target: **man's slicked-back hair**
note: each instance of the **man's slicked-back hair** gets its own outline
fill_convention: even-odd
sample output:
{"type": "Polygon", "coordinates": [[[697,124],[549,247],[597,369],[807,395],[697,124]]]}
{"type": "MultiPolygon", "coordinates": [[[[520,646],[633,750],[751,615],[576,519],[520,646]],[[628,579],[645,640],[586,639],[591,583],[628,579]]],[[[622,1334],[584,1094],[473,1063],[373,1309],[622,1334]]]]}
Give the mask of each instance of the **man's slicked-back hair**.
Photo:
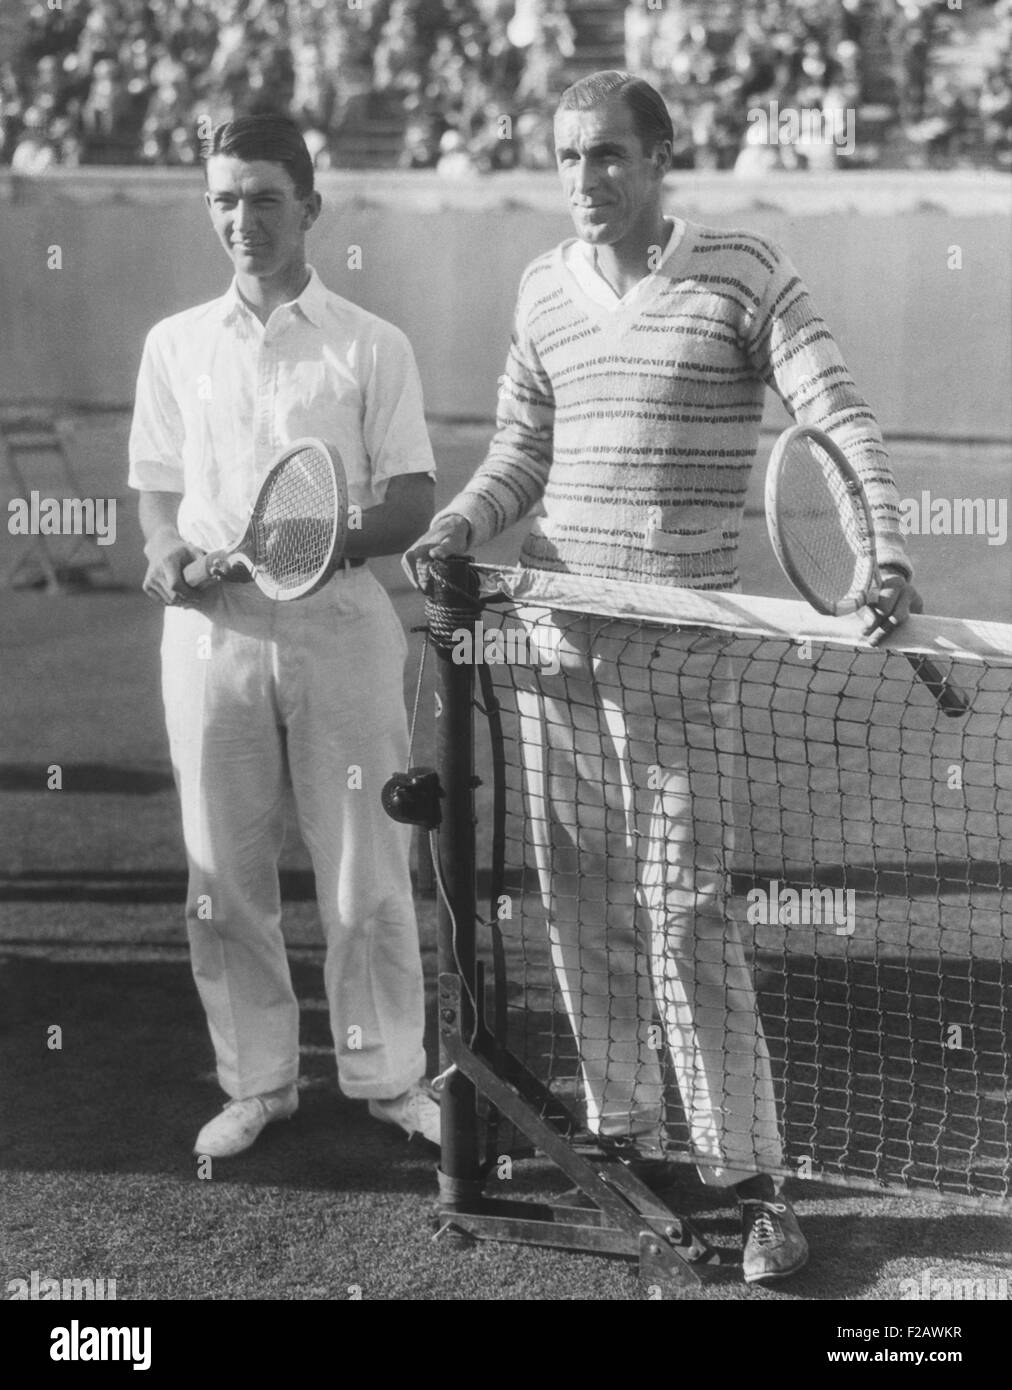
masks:
{"type": "Polygon", "coordinates": [[[314,165],[300,129],[289,117],[279,114],[255,114],[237,118],[219,125],[213,132],[205,160],[217,155],[227,155],[247,161],[261,160],[279,164],[285,168],[295,187],[298,198],[308,197],[314,190],[314,165]]]}
{"type": "Polygon", "coordinates": [[[674,142],[674,133],[670,115],[661,94],[646,81],[627,72],[618,70],[602,70],[580,79],[564,91],[559,101],[558,110],[585,111],[603,104],[618,96],[632,114],[634,127],[646,153],[650,153],[658,142],[665,141],[674,142]]]}

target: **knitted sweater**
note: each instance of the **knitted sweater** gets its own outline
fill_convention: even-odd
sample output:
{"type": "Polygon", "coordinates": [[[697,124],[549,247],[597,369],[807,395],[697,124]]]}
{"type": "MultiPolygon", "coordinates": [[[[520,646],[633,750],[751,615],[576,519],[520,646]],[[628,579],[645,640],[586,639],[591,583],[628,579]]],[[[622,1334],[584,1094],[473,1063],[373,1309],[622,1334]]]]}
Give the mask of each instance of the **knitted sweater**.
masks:
{"type": "Polygon", "coordinates": [[[440,515],[461,514],[471,523],[473,545],[497,535],[541,502],[544,507],[521,551],[521,563],[531,568],[706,589],[738,587],[738,544],[748,481],[757,450],[765,387],[774,388],[798,423],[816,425],[835,437],[864,481],[876,528],[878,559],[911,571],[899,530],[898,498],[879,429],[796,272],[779,248],[751,232],[716,230],[688,222],[681,243],[631,305],[608,311],[589,300],[564,263],[561,246],[533,261],[521,280],[512,342],[500,388],[496,432],[483,465],[440,515]]]}

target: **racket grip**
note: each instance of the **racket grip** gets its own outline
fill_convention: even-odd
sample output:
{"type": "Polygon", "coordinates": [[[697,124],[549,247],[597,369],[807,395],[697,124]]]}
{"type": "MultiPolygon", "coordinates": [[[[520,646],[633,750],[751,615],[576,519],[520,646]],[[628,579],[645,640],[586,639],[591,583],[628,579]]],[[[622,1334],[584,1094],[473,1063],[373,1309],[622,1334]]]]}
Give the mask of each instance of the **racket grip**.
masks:
{"type": "Polygon", "coordinates": [[[935,664],[927,657],[912,653],[904,653],[916,675],[925,685],[936,701],[940,709],[949,717],[959,717],[966,714],[969,709],[969,701],[964,691],[956,684],[946,680],[935,664]]]}
{"type": "Polygon", "coordinates": [[[191,588],[199,589],[204,587],[213,580],[221,577],[218,567],[220,563],[220,556],[213,552],[204,555],[184,567],[182,574],[183,581],[191,588]]]}

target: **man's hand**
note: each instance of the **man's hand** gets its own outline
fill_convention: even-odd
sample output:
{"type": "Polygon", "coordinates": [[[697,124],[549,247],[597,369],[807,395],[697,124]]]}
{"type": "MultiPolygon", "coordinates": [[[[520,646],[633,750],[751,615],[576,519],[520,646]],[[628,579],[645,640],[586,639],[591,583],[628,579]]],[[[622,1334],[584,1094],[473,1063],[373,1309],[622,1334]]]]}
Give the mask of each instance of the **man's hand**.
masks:
{"type": "Polygon", "coordinates": [[[923,611],[923,600],[904,573],[887,566],[883,569],[881,587],[875,601],[868,605],[870,616],[864,629],[864,635],[870,637],[872,645],[878,645],[895,631],[909,616],[923,611]]]}
{"type": "Polygon", "coordinates": [[[142,586],[144,593],[168,606],[176,605],[185,606],[199,603],[199,591],[189,588],[182,576],[183,568],[204,553],[183,540],[174,527],[162,527],[149,538],[144,549],[149,564],[142,586]]]}
{"type": "Polygon", "coordinates": [[[459,515],[451,514],[440,519],[406,551],[401,561],[402,567],[412,585],[423,592],[427,592],[429,581],[429,562],[434,559],[444,559],[450,556],[466,555],[471,537],[471,526],[467,519],[459,515]]]}

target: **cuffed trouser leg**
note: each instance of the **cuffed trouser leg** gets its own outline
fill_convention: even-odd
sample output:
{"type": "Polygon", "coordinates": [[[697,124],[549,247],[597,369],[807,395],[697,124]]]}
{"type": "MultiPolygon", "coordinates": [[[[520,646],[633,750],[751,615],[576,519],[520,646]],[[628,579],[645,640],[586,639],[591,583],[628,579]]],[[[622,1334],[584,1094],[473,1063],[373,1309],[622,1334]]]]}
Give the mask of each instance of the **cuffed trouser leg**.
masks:
{"type": "Polygon", "coordinates": [[[653,1003],[676,1075],[703,1181],[722,1187],[782,1160],[771,1073],[750,974],[736,925],[725,917],[722,897],[737,685],[716,638],[709,661],[700,634],[667,634],[657,646],[629,623],[585,619],[558,633],[562,671],[519,693],[532,830],[560,990],[579,1045],[590,1128],[634,1134],[658,1115],[664,1100],[653,1003]],[[684,652],[692,646],[694,673],[680,670],[684,652]],[[636,903],[646,915],[648,929],[637,934],[636,903]]]}

